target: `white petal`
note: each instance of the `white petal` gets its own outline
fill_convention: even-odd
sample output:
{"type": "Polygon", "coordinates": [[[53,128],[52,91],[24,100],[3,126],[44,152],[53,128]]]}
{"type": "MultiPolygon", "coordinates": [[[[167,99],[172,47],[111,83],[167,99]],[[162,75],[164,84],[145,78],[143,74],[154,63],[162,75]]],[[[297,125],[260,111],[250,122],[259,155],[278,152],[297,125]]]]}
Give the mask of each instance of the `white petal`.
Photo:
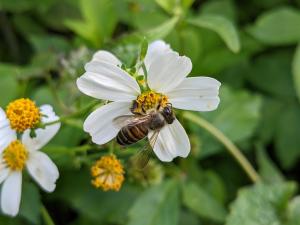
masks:
{"type": "Polygon", "coordinates": [[[22,180],[22,173],[20,172],[11,172],[3,184],[1,194],[1,206],[3,213],[7,214],[11,216],[15,216],[18,214],[19,210],[20,202],[21,198],[22,180]]]}
{"type": "Polygon", "coordinates": [[[140,90],[139,86],[134,78],[117,66],[108,63],[96,61],[91,62],[86,64],[85,68],[87,72],[79,78],[77,80],[77,85],[80,91],[90,96],[95,98],[108,100],[113,101],[129,101],[134,99],[140,94],[140,90]]]}
{"type": "Polygon", "coordinates": [[[100,50],[101,51],[97,51],[93,56],[92,62],[93,61],[97,61],[109,63],[117,66],[121,66],[123,64],[120,61],[116,56],[109,52],[108,51],[100,50]]]}
{"type": "Polygon", "coordinates": [[[183,157],[187,157],[190,151],[190,144],[189,139],[184,129],[177,119],[171,124],[165,126],[160,132],[158,136],[158,138],[154,146],[154,151],[158,158],[162,161],[168,162],[174,160],[172,159],[178,156],[183,157]]]}
{"type": "Polygon", "coordinates": [[[192,68],[192,64],[190,59],[185,56],[180,56],[175,52],[167,52],[156,57],[156,58],[151,64],[149,68],[148,75],[148,84],[150,88],[157,92],[164,93],[170,91],[181,83],[190,72],[192,68]]]}
{"type": "MultiPolygon", "coordinates": [[[[6,165],[2,163],[0,163],[0,184],[6,179],[9,173],[9,169],[5,167],[7,166],[6,165]]],[[[2,160],[2,155],[0,155],[0,156],[2,160]]]]}
{"type": "MultiPolygon", "coordinates": [[[[36,136],[37,137],[31,138],[30,135],[30,130],[26,130],[22,136],[22,143],[27,147],[25,148],[29,151],[33,151],[38,150],[40,149],[50,141],[55,135],[58,131],[61,125],[60,123],[56,123],[52,125],[50,125],[45,127],[45,129],[40,128],[35,130],[36,136]]],[[[44,116],[42,118],[42,123],[47,123],[55,121],[56,121],[60,118],[54,113],[52,106],[48,105],[44,105],[40,107],[41,112],[44,116]]]]}
{"type": "Polygon", "coordinates": [[[149,69],[150,64],[159,56],[167,52],[171,52],[172,50],[170,47],[170,45],[165,43],[165,42],[161,40],[156,40],[158,41],[155,41],[150,44],[149,44],[147,53],[145,57],[144,62],[146,66],[147,69],[149,69]]]}
{"type": "Polygon", "coordinates": [[[0,109],[0,154],[12,141],[16,140],[17,136],[15,131],[11,129],[10,125],[5,113],[1,107],[0,109]]]}
{"type": "Polygon", "coordinates": [[[45,191],[50,192],[54,191],[56,185],[55,183],[59,176],[59,172],[56,166],[50,158],[44,153],[37,151],[35,152],[30,152],[28,160],[26,164],[28,170],[30,174],[33,178],[45,191]]]}
{"type": "Polygon", "coordinates": [[[119,130],[113,123],[114,118],[115,118],[122,115],[127,115],[131,114],[130,109],[130,103],[128,102],[113,102],[99,108],[90,114],[87,118],[84,123],[84,130],[89,133],[92,137],[92,141],[97,144],[102,144],[106,143],[115,137],[119,130]]]}
{"type": "Polygon", "coordinates": [[[186,78],[181,84],[179,84],[176,88],[169,92],[165,93],[168,97],[174,108],[189,110],[200,111],[211,111],[216,109],[220,101],[218,96],[219,92],[219,88],[221,84],[220,82],[213,78],[207,77],[194,77],[190,78],[186,78]]]}

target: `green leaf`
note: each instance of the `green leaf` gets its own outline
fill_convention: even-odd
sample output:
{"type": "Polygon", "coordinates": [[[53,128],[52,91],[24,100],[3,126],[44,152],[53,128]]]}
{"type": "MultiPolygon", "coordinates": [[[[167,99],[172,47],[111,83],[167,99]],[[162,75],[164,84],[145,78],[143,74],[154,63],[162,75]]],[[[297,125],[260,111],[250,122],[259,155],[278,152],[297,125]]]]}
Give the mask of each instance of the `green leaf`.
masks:
{"type": "Polygon", "coordinates": [[[38,1],[16,0],[1,0],[0,3],[0,10],[6,11],[17,12],[22,12],[28,10],[32,8],[38,4],[38,1]]]}
{"type": "Polygon", "coordinates": [[[135,44],[140,42],[145,38],[150,42],[154,41],[158,39],[162,39],[169,35],[176,25],[178,21],[178,17],[174,17],[170,19],[155,27],[142,31],[134,32],[130,34],[122,36],[119,41],[120,43],[124,44],[135,44]]]}
{"type": "Polygon", "coordinates": [[[231,206],[231,210],[229,215],[226,220],[226,225],[254,225],[270,225],[272,224],[277,225],[281,225],[281,218],[280,214],[283,214],[288,205],[288,201],[296,191],[296,183],[283,183],[275,185],[270,185],[260,184],[240,190],[237,198],[231,206]]]}
{"type": "Polygon", "coordinates": [[[193,0],[159,0],[155,0],[156,3],[167,12],[170,14],[176,15],[180,15],[183,11],[187,10],[192,4],[195,1],[193,0]]]}
{"type": "Polygon", "coordinates": [[[24,220],[20,219],[19,217],[15,218],[10,217],[6,216],[3,215],[3,217],[0,213],[0,225],[24,225],[24,220]]]}
{"type": "Polygon", "coordinates": [[[185,27],[184,29],[180,29],[177,31],[175,30],[171,32],[168,36],[166,40],[171,45],[173,50],[180,52],[180,54],[188,56],[193,62],[197,61],[203,50],[202,41],[203,41],[199,31],[200,30],[195,27],[194,27],[188,26],[190,27],[185,27]]]}
{"type": "Polygon", "coordinates": [[[50,51],[58,53],[65,52],[71,49],[68,41],[58,36],[38,35],[30,35],[29,38],[33,46],[37,52],[41,52],[50,51]]]}
{"type": "Polygon", "coordinates": [[[17,72],[15,72],[19,69],[16,66],[7,64],[0,64],[0,72],[1,76],[0,89],[2,93],[6,93],[2,95],[1,94],[0,103],[0,107],[6,107],[7,104],[15,98],[17,97],[18,89],[18,84],[15,76],[17,72]]]}
{"type": "Polygon", "coordinates": [[[22,196],[20,210],[19,214],[25,218],[30,222],[37,225],[40,224],[40,215],[41,203],[40,194],[38,189],[36,185],[32,183],[24,183],[22,192],[22,196]]]}
{"type": "Polygon", "coordinates": [[[174,28],[178,21],[178,17],[174,17],[160,25],[149,30],[144,33],[147,38],[149,42],[157,39],[161,39],[167,36],[174,28]]]}
{"type": "Polygon", "coordinates": [[[183,187],[183,204],[201,217],[212,220],[213,221],[219,222],[223,222],[225,220],[226,212],[226,211],[223,205],[222,205],[214,198],[207,192],[198,185],[195,183],[190,182],[192,183],[185,184],[183,187]]]}
{"type": "Polygon", "coordinates": [[[108,0],[80,0],[80,7],[83,18],[83,20],[66,20],[65,23],[67,27],[68,27],[95,47],[99,47],[102,45],[106,38],[110,38],[117,24],[117,17],[112,1],[108,0]]]}
{"type": "Polygon", "coordinates": [[[299,220],[300,212],[300,196],[298,196],[294,198],[289,204],[287,212],[287,220],[288,222],[284,224],[286,225],[300,225],[300,218],[299,220]]]}
{"type": "Polygon", "coordinates": [[[300,39],[300,11],[290,7],[281,7],[264,13],[260,16],[258,18],[253,26],[249,28],[249,32],[256,38],[262,42],[267,44],[274,45],[287,45],[297,43],[300,39]]]}
{"type": "Polygon", "coordinates": [[[220,0],[216,1],[211,1],[203,2],[203,4],[200,8],[201,13],[204,14],[215,14],[226,17],[227,18],[232,21],[235,21],[237,15],[236,14],[236,10],[235,5],[232,1],[224,0],[220,0]]]}
{"type": "Polygon", "coordinates": [[[296,51],[293,58],[292,67],[293,77],[295,89],[299,100],[300,100],[300,44],[298,44],[298,48],[297,46],[296,51]]]}
{"type": "Polygon", "coordinates": [[[179,211],[179,199],[178,184],[175,180],[170,180],[165,182],[158,186],[153,187],[145,191],[137,200],[133,205],[129,212],[129,220],[128,225],[156,225],[160,224],[167,225],[173,225],[178,223],[179,211]]]}
{"type": "Polygon", "coordinates": [[[203,28],[209,29],[217,33],[224,41],[230,50],[236,53],[239,52],[240,48],[240,42],[238,34],[238,32],[232,22],[224,17],[217,15],[210,15],[206,14],[204,15],[200,15],[194,18],[190,19],[187,20],[187,22],[195,26],[197,26],[203,28]]]}
{"type": "Polygon", "coordinates": [[[283,102],[277,99],[273,98],[266,98],[266,96],[263,100],[261,110],[261,115],[258,128],[257,129],[257,135],[259,136],[259,140],[262,144],[266,144],[270,143],[273,139],[275,135],[278,126],[278,122],[280,119],[282,114],[282,110],[284,110],[286,106],[283,102]]]}
{"type": "Polygon", "coordinates": [[[94,188],[91,184],[91,179],[89,171],[85,169],[80,169],[80,171],[76,170],[70,171],[61,171],[61,178],[58,182],[56,191],[51,195],[68,203],[79,214],[83,215],[93,221],[93,224],[106,224],[110,223],[117,224],[122,224],[125,220],[127,216],[127,213],[138,193],[136,189],[130,186],[123,186],[119,192],[105,192],[99,189],[94,188]]]}
{"type": "Polygon", "coordinates": [[[275,163],[270,159],[265,150],[260,144],[257,144],[257,160],[259,167],[259,172],[265,182],[272,183],[279,183],[284,181],[284,178],[282,174],[278,168],[277,168],[275,163]]]}
{"type": "Polygon", "coordinates": [[[285,50],[278,50],[271,53],[262,54],[254,59],[250,65],[250,69],[246,76],[248,80],[255,88],[273,96],[283,98],[290,99],[296,96],[293,83],[292,76],[291,66],[292,56],[289,51],[285,50]]]}
{"type": "Polygon", "coordinates": [[[282,166],[286,169],[292,168],[297,162],[300,157],[300,153],[299,149],[300,143],[299,135],[300,131],[300,116],[299,118],[300,112],[300,108],[298,104],[292,105],[286,105],[284,109],[284,113],[281,112],[276,131],[275,142],[275,146],[276,154],[281,163],[282,166]]]}
{"type": "Polygon", "coordinates": [[[145,37],[141,44],[140,55],[139,57],[141,61],[143,61],[147,53],[148,47],[148,42],[146,38],[145,37]]]}
{"type": "Polygon", "coordinates": [[[180,10],[178,3],[178,1],[174,0],[155,0],[156,3],[167,12],[171,14],[175,14],[173,13],[177,11],[175,10],[180,10]]]}

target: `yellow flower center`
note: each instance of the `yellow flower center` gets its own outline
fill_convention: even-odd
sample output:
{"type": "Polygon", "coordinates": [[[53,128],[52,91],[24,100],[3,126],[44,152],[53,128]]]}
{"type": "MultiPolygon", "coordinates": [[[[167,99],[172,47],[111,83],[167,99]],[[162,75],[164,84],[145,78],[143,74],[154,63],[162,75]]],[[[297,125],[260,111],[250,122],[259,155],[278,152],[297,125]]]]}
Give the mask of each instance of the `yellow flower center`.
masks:
{"type": "Polygon", "coordinates": [[[11,170],[15,170],[19,171],[23,169],[28,158],[28,153],[25,147],[19,140],[14,140],[16,141],[11,142],[9,146],[4,150],[3,155],[3,159],[5,163],[11,170]]]}
{"type": "Polygon", "coordinates": [[[8,119],[9,119],[11,127],[18,132],[22,132],[26,130],[26,129],[33,128],[39,123],[41,118],[41,114],[39,109],[33,101],[29,99],[22,98],[14,101],[9,104],[6,109],[6,114],[8,119]]]}
{"type": "Polygon", "coordinates": [[[136,106],[134,106],[133,111],[137,113],[144,113],[150,110],[157,109],[157,110],[166,106],[168,102],[168,100],[167,96],[163,95],[164,94],[157,93],[151,90],[152,91],[145,92],[138,96],[137,100],[134,102],[136,102],[136,106]]]}
{"type": "Polygon", "coordinates": [[[101,188],[105,191],[111,190],[118,191],[119,191],[124,180],[124,170],[122,165],[120,161],[113,155],[108,155],[110,156],[104,156],[99,159],[92,167],[91,169],[91,173],[93,178],[92,181],[92,185],[96,187],[97,188],[101,188]]]}

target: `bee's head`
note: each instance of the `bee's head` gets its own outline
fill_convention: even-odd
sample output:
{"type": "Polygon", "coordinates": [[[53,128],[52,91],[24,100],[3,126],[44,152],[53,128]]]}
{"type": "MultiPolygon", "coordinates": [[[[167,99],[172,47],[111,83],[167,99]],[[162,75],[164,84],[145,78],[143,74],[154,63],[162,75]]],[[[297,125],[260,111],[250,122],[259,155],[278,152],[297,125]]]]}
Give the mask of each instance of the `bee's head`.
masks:
{"type": "Polygon", "coordinates": [[[172,105],[171,103],[167,103],[167,105],[163,108],[162,112],[161,112],[163,116],[168,124],[172,124],[175,119],[175,115],[173,111],[172,105]]]}

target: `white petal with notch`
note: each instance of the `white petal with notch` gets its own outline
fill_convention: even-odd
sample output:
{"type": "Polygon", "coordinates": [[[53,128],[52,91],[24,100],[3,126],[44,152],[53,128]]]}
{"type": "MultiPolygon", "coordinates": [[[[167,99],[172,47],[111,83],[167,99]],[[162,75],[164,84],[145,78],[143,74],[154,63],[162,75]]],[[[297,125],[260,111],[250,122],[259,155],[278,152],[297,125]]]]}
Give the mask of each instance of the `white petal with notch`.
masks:
{"type": "MultiPolygon", "coordinates": [[[[182,157],[187,157],[190,151],[190,144],[189,139],[184,129],[178,120],[176,119],[172,124],[168,125],[167,125],[161,130],[159,134],[156,142],[154,145],[153,149],[158,158],[162,161],[169,162],[173,160],[174,158],[179,156],[182,157]]],[[[151,137],[151,135],[152,131],[147,137],[151,137]]]]}
{"type": "Polygon", "coordinates": [[[101,61],[93,61],[86,64],[85,68],[86,72],[79,78],[77,80],[77,85],[80,91],[87,95],[95,98],[113,101],[127,101],[134,100],[140,93],[140,89],[138,84],[135,79],[126,72],[119,67],[112,64],[101,61]]]}
{"type": "Polygon", "coordinates": [[[157,92],[161,93],[165,93],[173,89],[180,84],[191,71],[192,67],[191,61],[188,57],[184,56],[180,56],[175,52],[167,52],[156,57],[154,61],[150,64],[148,74],[148,84],[151,89],[157,92]]]}
{"type": "Polygon", "coordinates": [[[96,52],[93,56],[92,61],[96,61],[109,63],[117,66],[121,66],[122,64],[121,62],[116,56],[109,52],[104,50],[100,50],[96,52]]]}
{"type": "Polygon", "coordinates": [[[54,190],[56,186],[56,180],[57,180],[59,176],[59,172],[56,166],[52,161],[45,153],[37,151],[29,153],[29,157],[26,166],[29,173],[33,178],[45,191],[50,192],[54,191],[54,190]]]}
{"type": "Polygon", "coordinates": [[[220,100],[218,96],[219,92],[219,88],[221,84],[220,82],[213,78],[207,77],[194,77],[190,78],[187,78],[175,88],[169,92],[165,93],[168,97],[170,102],[171,102],[173,107],[186,110],[203,111],[210,111],[215,110],[218,106],[220,100]]]}

